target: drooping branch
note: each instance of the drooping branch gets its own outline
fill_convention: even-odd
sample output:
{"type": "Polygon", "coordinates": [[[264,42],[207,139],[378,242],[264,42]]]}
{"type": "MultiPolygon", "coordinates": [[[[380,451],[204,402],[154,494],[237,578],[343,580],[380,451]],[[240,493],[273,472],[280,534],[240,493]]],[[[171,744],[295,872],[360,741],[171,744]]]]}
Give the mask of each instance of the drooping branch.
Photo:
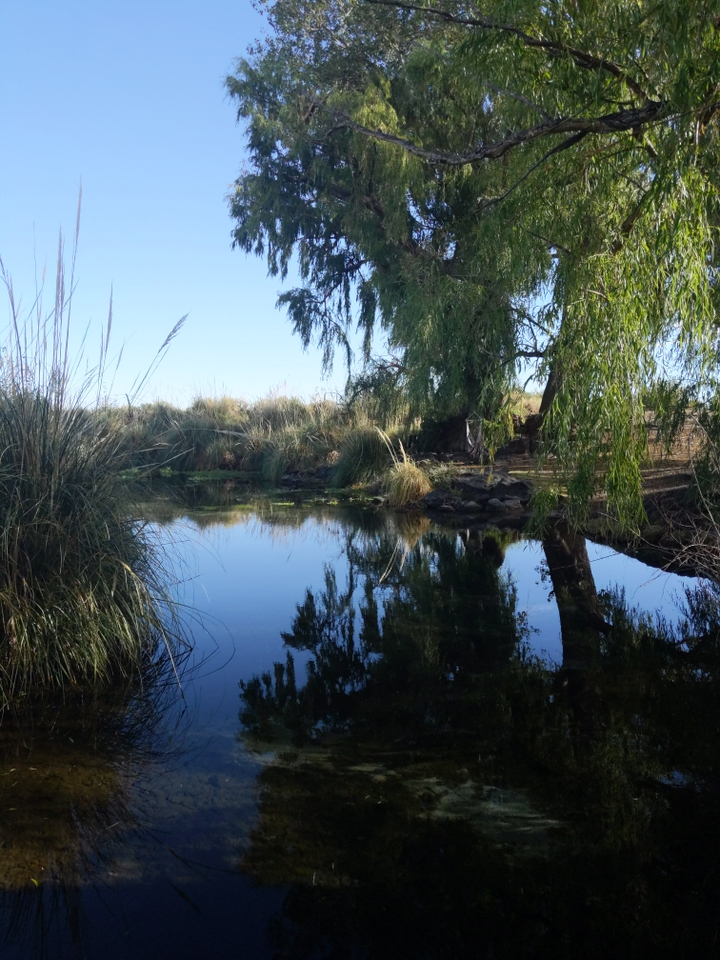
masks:
{"type": "Polygon", "coordinates": [[[534,37],[514,25],[501,23],[490,18],[479,15],[471,17],[463,16],[446,9],[396,0],[365,0],[367,3],[398,8],[419,13],[449,23],[505,33],[519,38],[526,46],[543,49],[553,56],[568,56],[580,67],[584,69],[607,72],[623,82],[639,98],[644,101],[651,100],[645,90],[618,64],[603,57],[599,57],[563,43],[540,37],[534,37]]]}
{"type": "Polygon", "coordinates": [[[649,101],[642,108],[621,110],[600,117],[590,118],[566,117],[520,130],[501,140],[479,145],[472,150],[461,152],[424,148],[402,137],[367,127],[354,121],[346,113],[318,105],[336,121],[331,130],[349,129],[366,137],[396,145],[411,154],[438,165],[458,167],[484,160],[499,159],[515,148],[553,135],[569,133],[586,135],[591,134],[604,135],[635,130],[668,117],[670,113],[668,105],[657,101],[649,101]]]}

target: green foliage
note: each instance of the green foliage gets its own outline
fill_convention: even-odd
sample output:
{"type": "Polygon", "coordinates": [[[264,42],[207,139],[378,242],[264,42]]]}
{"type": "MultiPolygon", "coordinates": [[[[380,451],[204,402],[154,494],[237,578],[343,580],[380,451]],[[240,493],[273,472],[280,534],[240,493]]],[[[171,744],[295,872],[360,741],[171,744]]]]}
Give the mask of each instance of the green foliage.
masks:
{"type": "Polygon", "coordinates": [[[513,412],[510,403],[504,403],[494,418],[490,420],[484,419],[483,424],[483,439],[485,448],[492,462],[498,449],[514,437],[514,427],[513,412]]]}
{"type": "Polygon", "coordinates": [[[333,472],[333,486],[341,488],[348,487],[358,483],[367,482],[375,479],[385,471],[392,462],[391,454],[380,433],[375,427],[365,423],[350,431],[339,446],[339,457],[333,472]]]}
{"type": "Polygon", "coordinates": [[[60,266],[54,309],[46,316],[37,302],[37,314],[24,321],[19,314],[9,278],[0,263],[10,302],[11,323],[0,366],[0,710],[32,688],[67,688],[77,685],[100,685],[142,674],[163,650],[172,657],[171,614],[161,557],[147,528],[134,516],[119,474],[127,464],[124,441],[119,431],[106,423],[101,427],[86,407],[89,393],[101,394],[105,353],[96,368],[84,377],[67,354],[69,303],[60,266]]]}
{"type": "Polygon", "coordinates": [[[407,379],[401,364],[396,361],[375,359],[367,362],[361,372],[349,376],[345,391],[345,402],[356,417],[363,416],[369,421],[385,429],[400,421],[411,422],[414,412],[408,400],[407,379]]]}
{"type": "Polygon", "coordinates": [[[582,518],[589,498],[600,489],[620,522],[634,528],[640,520],[640,469],[648,448],[644,400],[660,379],[691,383],[696,396],[716,389],[718,173],[720,166],[718,21],[714,3],[704,0],[529,3],[489,0],[480,10],[460,2],[405,5],[394,0],[270,0],[265,5],[273,32],[227,81],[247,131],[250,162],[231,199],[235,245],[266,258],[271,271],[284,276],[293,257],[299,262],[302,286],[280,297],[305,344],[316,338],[330,360],[334,346],[347,347],[347,330],[357,322],[369,348],[372,331],[381,331],[402,368],[403,388],[413,412],[468,410],[494,422],[499,402],[523,361],[533,361],[538,378],[552,371],[558,384],[546,435],[574,517],[582,518]]]}

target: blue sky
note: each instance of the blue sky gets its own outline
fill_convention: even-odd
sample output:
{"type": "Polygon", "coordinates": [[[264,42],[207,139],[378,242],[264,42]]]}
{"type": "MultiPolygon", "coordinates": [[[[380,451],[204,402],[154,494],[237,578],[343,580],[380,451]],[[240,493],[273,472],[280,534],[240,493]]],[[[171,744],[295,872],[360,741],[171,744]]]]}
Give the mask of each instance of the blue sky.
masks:
{"type": "MultiPolygon", "coordinates": [[[[59,227],[71,237],[81,180],[83,203],[73,321],[77,332],[91,322],[97,334],[106,319],[111,286],[113,290],[115,350],[124,349],[115,392],[121,396],[148,364],[174,323],[187,312],[189,319],[145,392],[145,399],[160,397],[184,404],[196,394],[228,393],[253,399],[277,388],[304,396],[341,389],[346,377],[340,355],[331,378],[322,380],[320,352],[304,352],[284,315],[274,308],[280,280],[267,277],[264,262],[231,249],[231,226],[225,198],[243,162],[243,134],[222,83],[235,61],[262,33],[265,25],[248,0],[144,0],[112,4],[99,0],[8,0],[0,6],[0,119],[5,143],[0,158],[0,254],[27,306],[33,298],[34,255],[40,268],[46,263],[51,296],[59,227]]],[[[6,303],[1,302],[0,319],[7,319],[6,303]]]]}

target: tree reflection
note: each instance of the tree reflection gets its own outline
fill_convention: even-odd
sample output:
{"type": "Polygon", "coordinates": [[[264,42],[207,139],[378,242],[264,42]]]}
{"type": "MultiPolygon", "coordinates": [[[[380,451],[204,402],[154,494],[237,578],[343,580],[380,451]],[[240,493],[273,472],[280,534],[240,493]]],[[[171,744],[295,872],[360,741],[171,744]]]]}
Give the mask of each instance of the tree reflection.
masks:
{"type": "Polygon", "coordinates": [[[297,744],[349,729],[366,737],[401,738],[434,735],[461,721],[467,697],[484,670],[518,656],[526,630],[523,617],[517,611],[514,584],[497,573],[503,556],[496,540],[475,535],[464,541],[439,533],[428,534],[406,550],[402,571],[387,572],[397,545],[383,530],[360,550],[356,538],[346,545],[350,566],[346,582],[340,589],[333,569],[326,566],[324,590],[316,594],[308,590],[284,639],[289,649],[286,664],[276,664],[273,673],[242,683],[244,707],[241,716],[244,726],[267,738],[282,725],[297,744]],[[307,682],[297,689],[292,650],[310,652],[307,682]]]}
{"type": "Polygon", "coordinates": [[[709,588],[687,595],[685,620],[674,630],[657,618],[629,609],[621,591],[597,595],[584,540],[558,528],[543,543],[561,619],[563,664],[554,670],[527,654],[527,625],[517,608],[516,590],[500,571],[503,544],[489,536],[425,533],[401,551],[405,562],[387,569],[398,543],[382,532],[349,539],[350,572],[342,586],[328,569],[323,591],[307,592],[286,635],[287,662],[242,686],[241,719],[248,743],[274,741],[279,752],[261,775],[260,817],[241,867],[263,884],[292,884],[273,933],[279,957],[589,957],[712,956],[720,917],[720,876],[715,856],[720,834],[717,732],[720,728],[720,631],[716,595],[709,588]],[[306,680],[298,685],[292,651],[310,653],[306,680]]]}

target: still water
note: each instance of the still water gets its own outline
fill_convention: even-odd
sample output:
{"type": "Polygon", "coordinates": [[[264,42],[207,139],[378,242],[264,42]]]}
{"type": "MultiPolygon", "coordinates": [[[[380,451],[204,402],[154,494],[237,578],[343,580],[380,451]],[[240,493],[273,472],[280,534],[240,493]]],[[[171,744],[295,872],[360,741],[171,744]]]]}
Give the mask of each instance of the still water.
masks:
{"type": "Polygon", "coordinates": [[[63,703],[30,703],[0,726],[0,956],[10,958],[423,958],[710,957],[720,954],[720,640],[716,596],[695,580],[665,574],[559,529],[534,542],[513,533],[441,529],[422,516],[327,506],[274,505],[189,513],[164,503],[148,511],[178,561],[178,592],[194,651],[177,667],[182,693],[171,669],[100,704],[78,695],[63,703]]]}

